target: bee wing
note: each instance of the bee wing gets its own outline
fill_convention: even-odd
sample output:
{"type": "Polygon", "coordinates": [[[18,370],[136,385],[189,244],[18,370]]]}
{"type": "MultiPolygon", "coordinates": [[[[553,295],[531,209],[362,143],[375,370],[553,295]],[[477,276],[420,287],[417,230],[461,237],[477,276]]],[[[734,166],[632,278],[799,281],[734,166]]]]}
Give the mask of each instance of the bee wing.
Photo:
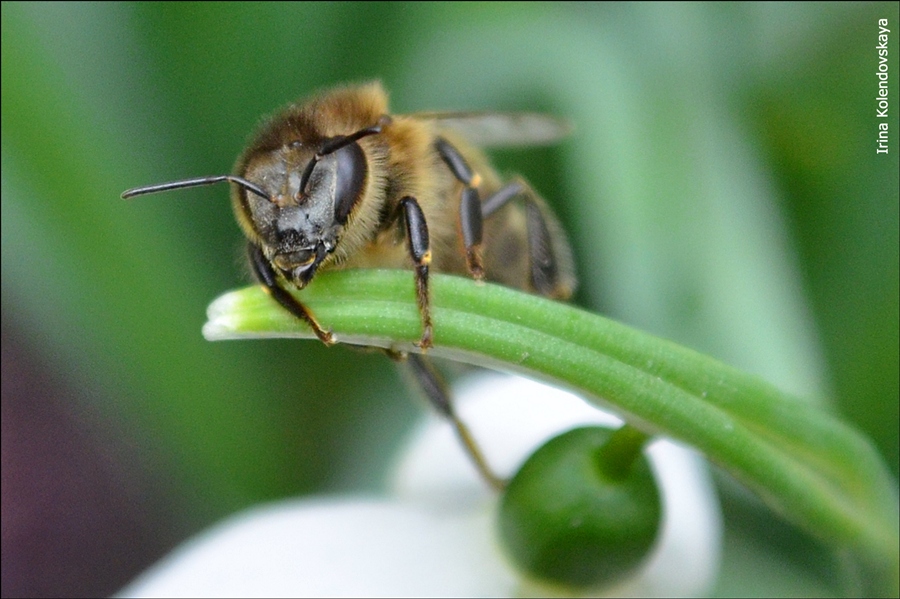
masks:
{"type": "Polygon", "coordinates": [[[407,115],[414,118],[432,121],[440,128],[448,129],[458,133],[471,143],[487,147],[502,147],[547,145],[557,142],[572,133],[571,123],[566,120],[544,114],[535,113],[495,112],[424,112],[407,115]]]}

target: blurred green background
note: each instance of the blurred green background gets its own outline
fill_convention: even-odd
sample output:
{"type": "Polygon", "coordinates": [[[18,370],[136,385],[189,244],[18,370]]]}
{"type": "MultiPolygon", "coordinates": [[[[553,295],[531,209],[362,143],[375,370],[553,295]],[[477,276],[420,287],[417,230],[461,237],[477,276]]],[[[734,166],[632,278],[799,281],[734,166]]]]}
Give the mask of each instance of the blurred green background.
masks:
{"type": "MultiPolygon", "coordinates": [[[[385,358],[309,342],[205,342],[200,334],[206,305],[218,294],[249,282],[225,185],[124,202],[118,196],[127,187],[228,171],[261,117],[319,88],[380,77],[391,94],[394,112],[446,109],[538,110],[569,117],[577,133],[558,147],[494,153],[501,172],[521,172],[554,204],[573,241],[581,283],[576,303],[714,355],[841,414],[872,438],[896,476],[898,469],[898,227],[898,4],[411,4],[377,3],[180,4],[2,4],[2,440],[3,596],[80,596],[112,593],[180,541],[232,512],[259,502],[303,493],[378,490],[395,448],[420,412],[385,358]],[[890,154],[876,154],[877,19],[890,20],[890,154]]],[[[818,547],[720,477],[728,533],[718,595],[834,593],[818,547]]]]}

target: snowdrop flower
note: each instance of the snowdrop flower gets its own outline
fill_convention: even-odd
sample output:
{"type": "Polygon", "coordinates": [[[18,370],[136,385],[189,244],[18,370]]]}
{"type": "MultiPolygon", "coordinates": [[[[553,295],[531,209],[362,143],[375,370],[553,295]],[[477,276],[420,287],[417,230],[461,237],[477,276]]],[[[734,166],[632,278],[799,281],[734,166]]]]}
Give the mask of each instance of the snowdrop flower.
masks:
{"type": "MultiPolygon", "coordinates": [[[[500,546],[496,530],[497,497],[478,476],[448,424],[434,416],[417,429],[401,451],[386,496],[310,497],[263,505],[236,515],[184,544],[120,592],[120,596],[260,596],[494,596],[569,594],[648,597],[701,595],[710,591],[718,566],[721,530],[719,509],[704,462],[693,451],[666,440],[653,441],[646,449],[662,495],[663,521],[656,542],[645,562],[628,578],[612,587],[587,591],[539,585],[517,571],[500,546]]],[[[472,431],[496,472],[510,478],[529,455],[545,441],[573,427],[594,424],[616,425],[620,421],[564,391],[522,378],[481,372],[454,388],[459,414],[472,431]]]]}

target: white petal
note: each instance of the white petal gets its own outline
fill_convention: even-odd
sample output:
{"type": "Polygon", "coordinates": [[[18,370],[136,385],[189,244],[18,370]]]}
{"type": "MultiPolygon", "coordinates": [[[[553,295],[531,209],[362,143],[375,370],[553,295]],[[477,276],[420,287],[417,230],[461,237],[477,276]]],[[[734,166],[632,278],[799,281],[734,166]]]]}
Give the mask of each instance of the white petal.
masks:
{"type": "MultiPolygon", "coordinates": [[[[287,501],[252,509],[226,521],[186,543],[121,592],[121,596],[508,596],[514,594],[545,594],[555,590],[528,584],[508,565],[495,540],[494,513],[496,498],[478,477],[446,422],[431,419],[420,428],[399,460],[391,499],[328,497],[287,501]]],[[[598,590],[606,594],[633,596],[669,596],[703,594],[709,590],[718,564],[720,527],[718,509],[703,462],[691,452],[666,441],[656,441],[648,450],[662,487],[666,517],[657,548],[637,575],[617,588],[598,590]]],[[[459,413],[468,423],[497,472],[508,477],[541,442],[567,429],[581,424],[618,422],[572,395],[522,378],[491,374],[473,378],[457,388],[459,413]]]]}
{"type": "MultiPolygon", "coordinates": [[[[721,517],[717,499],[704,461],[694,451],[662,438],[652,443],[647,450],[662,493],[664,517],[661,533],[647,561],[635,576],[617,587],[598,591],[611,596],[689,596],[707,594],[715,580],[721,548],[721,517]]],[[[621,420],[592,406],[571,393],[523,378],[483,372],[455,389],[457,409],[497,474],[509,478],[539,445],[563,431],[582,425],[596,424],[617,425],[621,420]]],[[[393,484],[394,493],[399,497],[432,505],[467,506],[490,503],[493,497],[467,457],[449,424],[434,416],[415,431],[409,447],[399,459],[393,484]]],[[[545,594],[553,589],[522,589],[523,593],[545,594]]]]}
{"type": "Polygon", "coordinates": [[[145,597],[245,596],[252,597],[311,596],[508,596],[515,587],[516,578],[501,562],[490,535],[492,514],[484,510],[450,514],[421,505],[382,499],[357,499],[320,498],[284,502],[251,510],[226,521],[186,543],[120,592],[120,596],[145,597]]]}

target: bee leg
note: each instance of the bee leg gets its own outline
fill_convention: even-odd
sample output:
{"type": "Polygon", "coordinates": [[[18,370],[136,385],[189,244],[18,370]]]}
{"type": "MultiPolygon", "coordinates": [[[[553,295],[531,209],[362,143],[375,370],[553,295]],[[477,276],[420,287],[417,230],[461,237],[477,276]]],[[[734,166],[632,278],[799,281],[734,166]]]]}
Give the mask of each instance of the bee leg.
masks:
{"type": "Polygon", "coordinates": [[[445,139],[439,137],[435,143],[436,149],[454,176],[464,185],[460,206],[460,221],[466,253],[468,270],[476,280],[483,280],[484,272],[481,253],[482,241],[482,207],[477,188],[481,182],[480,176],[473,172],[471,168],[458,150],[445,139]]]}
{"type": "Polygon", "coordinates": [[[424,393],[429,402],[438,412],[452,424],[467,453],[481,476],[491,487],[499,492],[505,488],[505,482],[492,471],[469,429],[459,418],[454,409],[449,391],[443,378],[430,361],[422,356],[387,350],[387,355],[403,366],[424,393]]]}
{"type": "Polygon", "coordinates": [[[514,198],[522,198],[525,203],[530,264],[531,268],[531,282],[534,289],[539,294],[550,297],[567,297],[572,292],[561,281],[560,271],[554,251],[551,232],[542,208],[542,203],[528,183],[519,178],[506,185],[484,201],[482,205],[482,216],[486,219],[514,198]]]}
{"type": "Polygon", "coordinates": [[[428,280],[429,266],[431,259],[430,243],[428,229],[424,214],[417,200],[409,195],[400,200],[400,206],[403,212],[408,241],[408,249],[415,266],[416,295],[417,303],[423,321],[423,333],[417,345],[424,350],[432,346],[433,332],[431,318],[428,280]]]}
{"type": "Polygon", "coordinates": [[[332,345],[336,342],[332,333],[323,329],[310,311],[279,284],[279,279],[271,265],[264,255],[260,247],[250,242],[248,250],[251,266],[255,276],[267,293],[289,312],[310,326],[318,338],[327,345],[332,345]]]}

